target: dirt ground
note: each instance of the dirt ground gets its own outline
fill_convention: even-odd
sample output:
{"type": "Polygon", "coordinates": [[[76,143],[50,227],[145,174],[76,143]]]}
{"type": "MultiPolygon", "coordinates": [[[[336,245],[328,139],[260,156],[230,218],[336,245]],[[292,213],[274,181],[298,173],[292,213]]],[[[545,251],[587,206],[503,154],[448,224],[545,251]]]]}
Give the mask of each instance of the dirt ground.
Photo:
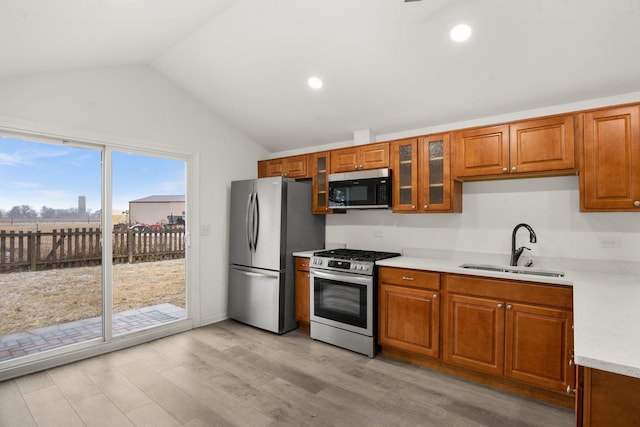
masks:
{"type": "MultiPolygon", "coordinates": [[[[101,280],[101,266],[0,274],[0,336],[93,317],[100,316],[102,295],[101,280]]],[[[113,270],[114,293],[113,298],[113,311],[116,313],[132,309],[164,303],[168,303],[185,308],[185,259],[165,261],[114,265],[113,270]]]]}

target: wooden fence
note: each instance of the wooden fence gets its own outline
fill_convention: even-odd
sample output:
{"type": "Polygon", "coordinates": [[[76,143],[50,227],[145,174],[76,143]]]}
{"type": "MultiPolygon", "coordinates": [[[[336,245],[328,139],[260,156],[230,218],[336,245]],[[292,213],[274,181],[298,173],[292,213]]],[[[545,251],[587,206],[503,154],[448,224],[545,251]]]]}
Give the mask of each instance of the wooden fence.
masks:
{"type": "MultiPolygon", "coordinates": [[[[101,245],[101,230],[97,228],[69,228],[50,232],[32,231],[8,231],[0,230],[0,273],[27,269],[32,271],[59,268],[100,265],[102,260],[101,245]]],[[[184,229],[155,231],[113,231],[113,263],[129,263],[184,258],[185,254],[184,229]]]]}

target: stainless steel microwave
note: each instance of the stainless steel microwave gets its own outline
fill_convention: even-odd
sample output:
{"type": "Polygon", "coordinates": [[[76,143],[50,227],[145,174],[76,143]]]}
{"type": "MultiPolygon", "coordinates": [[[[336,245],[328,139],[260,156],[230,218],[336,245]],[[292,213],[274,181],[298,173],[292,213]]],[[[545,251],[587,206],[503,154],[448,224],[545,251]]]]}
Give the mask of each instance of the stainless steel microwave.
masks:
{"type": "Polygon", "coordinates": [[[387,168],[383,169],[379,169],[331,174],[329,176],[329,207],[337,209],[379,209],[391,207],[392,200],[391,195],[392,186],[391,183],[391,170],[387,168]]]}

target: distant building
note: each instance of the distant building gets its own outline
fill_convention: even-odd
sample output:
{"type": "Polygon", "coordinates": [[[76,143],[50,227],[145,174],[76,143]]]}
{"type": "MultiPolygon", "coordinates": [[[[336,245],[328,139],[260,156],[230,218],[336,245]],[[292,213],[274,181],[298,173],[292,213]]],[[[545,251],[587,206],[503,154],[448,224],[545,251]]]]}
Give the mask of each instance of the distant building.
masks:
{"type": "Polygon", "coordinates": [[[154,195],[135,200],[129,202],[129,224],[167,224],[170,222],[169,218],[183,217],[185,213],[185,195],[154,195]]]}
{"type": "Polygon", "coordinates": [[[78,197],[78,217],[82,217],[86,216],[87,211],[86,210],[86,196],[82,195],[78,197]]]}

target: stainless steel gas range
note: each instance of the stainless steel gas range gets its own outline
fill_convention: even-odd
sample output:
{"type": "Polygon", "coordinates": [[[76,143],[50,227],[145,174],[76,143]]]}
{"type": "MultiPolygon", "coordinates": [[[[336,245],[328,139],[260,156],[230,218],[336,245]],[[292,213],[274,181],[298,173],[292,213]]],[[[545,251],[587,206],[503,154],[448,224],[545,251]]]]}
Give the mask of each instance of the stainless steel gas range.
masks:
{"type": "Polygon", "coordinates": [[[373,357],[376,353],[377,311],[377,268],[374,262],[384,259],[399,256],[399,253],[369,251],[349,249],[335,249],[315,253],[311,258],[310,271],[310,297],[311,319],[310,332],[311,338],[322,341],[373,357]]]}

